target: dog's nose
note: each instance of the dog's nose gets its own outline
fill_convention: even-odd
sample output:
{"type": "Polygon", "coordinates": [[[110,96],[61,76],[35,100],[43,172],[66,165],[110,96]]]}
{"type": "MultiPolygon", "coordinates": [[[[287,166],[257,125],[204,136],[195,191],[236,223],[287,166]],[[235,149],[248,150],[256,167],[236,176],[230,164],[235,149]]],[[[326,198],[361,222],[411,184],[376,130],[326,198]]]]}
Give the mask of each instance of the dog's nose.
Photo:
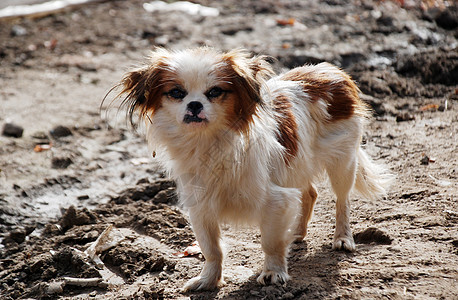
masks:
{"type": "Polygon", "coordinates": [[[193,102],[188,103],[187,107],[188,111],[190,111],[191,112],[193,116],[197,116],[202,110],[203,108],[203,104],[201,102],[195,101],[191,101],[193,102]]]}

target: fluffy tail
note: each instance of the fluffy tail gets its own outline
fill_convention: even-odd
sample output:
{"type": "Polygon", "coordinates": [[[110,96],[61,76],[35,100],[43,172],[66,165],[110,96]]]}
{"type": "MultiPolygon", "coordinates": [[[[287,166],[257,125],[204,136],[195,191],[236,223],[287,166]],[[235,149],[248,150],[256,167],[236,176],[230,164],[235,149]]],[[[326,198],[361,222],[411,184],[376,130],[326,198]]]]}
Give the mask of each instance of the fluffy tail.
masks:
{"type": "Polygon", "coordinates": [[[369,157],[364,151],[363,149],[359,148],[357,155],[358,162],[357,175],[356,174],[355,188],[360,194],[366,198],[371,199],[377,199],[387,194],[387,190],[391,183],[394,179],[394,176],[387,171],[384,167],[373,162],[369,157]]]}

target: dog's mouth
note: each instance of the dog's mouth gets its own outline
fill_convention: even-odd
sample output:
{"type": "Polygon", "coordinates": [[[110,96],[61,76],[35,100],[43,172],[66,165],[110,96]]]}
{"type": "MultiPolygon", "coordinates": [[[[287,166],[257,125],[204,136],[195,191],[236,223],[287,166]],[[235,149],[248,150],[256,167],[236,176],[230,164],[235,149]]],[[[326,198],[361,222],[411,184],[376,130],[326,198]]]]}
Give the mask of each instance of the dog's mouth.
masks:
{"type": "Polygon", "coordinates": [[[208,122],[208,119],[204,118],[201,118],[197,116],[193,115],[185,115],[183,121],[184,123],[188,124],[193,123],[197,123],[208,122]]]}

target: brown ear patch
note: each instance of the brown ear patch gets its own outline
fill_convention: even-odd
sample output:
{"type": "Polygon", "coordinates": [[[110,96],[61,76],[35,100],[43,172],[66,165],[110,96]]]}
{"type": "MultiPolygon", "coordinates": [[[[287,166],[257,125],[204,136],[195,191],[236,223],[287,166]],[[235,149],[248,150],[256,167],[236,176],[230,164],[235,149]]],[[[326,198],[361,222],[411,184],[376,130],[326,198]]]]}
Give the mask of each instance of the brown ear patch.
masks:
{"type": "Polygon", "coordinates": [[[225,67],[220,70],[221,74],[221,78],[225,78],[231,83],[234,96],[233,118],[232,129],[243,132],[247,131],[255,113],[257,105],[262,105],[261,91],[260,91],[263,80],[272,74],[270,64],[266,61],[264,57],[255,57],[251,58],[248,53],[240,50],[235,50],[221,55],[221,59],[225,67]]]}
{"type": "Polygon", "coordinates": [[[167,72],[161,63],[153,63],[153,64],[143,68],[129,72],[125,75],[120,84],[122,89],[118,96],[125,95],[122,105],[127,105],[131,123],[133,123],[133,115],[135,111],[139,112],[140,116],[147,117],[147,113],[152,114],[161,107],[161,100],[163,93],[163,88],[166,78],[165,73],[167,72]]]}
{"type": "Polygon", "coordinates": [[[316,102],[320,99],[324,101],[328,104],[327,110],[331,118],[330,121],[336,121],[351,118],[354,114],[362,115],[366,115],[367,107],[365,103],[360,100],[359,95],[359,90],[351,78],[346,73],[331,65],[326,63],[322,63],[314,66],[305,66],[296,68],[286,73],[282,77],[283,80],[294,81],[298,81],[306,94],[310,96],[312,102],[316,102]]]}
{"type": "Polygon", "coordinates": [[[280,143],[285,149],[285,154],[284,159],[287,165],[291,164],[290,163],[291,159],[295,157],[298,151],[298,128],[296,120],[291,108],[292,105],[287,96],[280,95],[275,98],[273,103],[273,107],[276,113],[275,118],[278,124],[278,129],[277,138],[280,143]]]}

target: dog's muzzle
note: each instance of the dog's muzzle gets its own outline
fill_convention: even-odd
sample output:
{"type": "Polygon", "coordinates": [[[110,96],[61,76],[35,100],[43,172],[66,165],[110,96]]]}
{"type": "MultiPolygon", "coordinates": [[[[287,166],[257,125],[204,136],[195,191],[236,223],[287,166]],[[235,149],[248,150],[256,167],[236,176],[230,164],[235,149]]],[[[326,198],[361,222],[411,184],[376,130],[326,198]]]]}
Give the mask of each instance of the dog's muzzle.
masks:
{"type": "Polygon", "coordinates": [[[201,102],[195,101],[191,101],[193,102],[188,103],[186,113],[184,117],[183,122],[188,123],[196,122],[199,123],[207,120],[203,113],[202,114],[203,109],[203,105],[201,102]]]}

